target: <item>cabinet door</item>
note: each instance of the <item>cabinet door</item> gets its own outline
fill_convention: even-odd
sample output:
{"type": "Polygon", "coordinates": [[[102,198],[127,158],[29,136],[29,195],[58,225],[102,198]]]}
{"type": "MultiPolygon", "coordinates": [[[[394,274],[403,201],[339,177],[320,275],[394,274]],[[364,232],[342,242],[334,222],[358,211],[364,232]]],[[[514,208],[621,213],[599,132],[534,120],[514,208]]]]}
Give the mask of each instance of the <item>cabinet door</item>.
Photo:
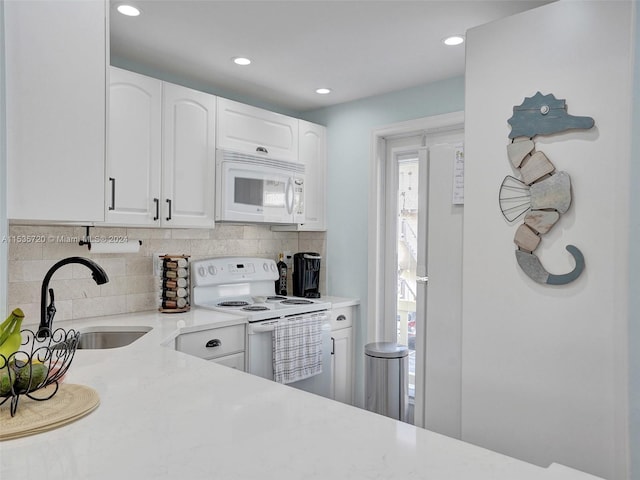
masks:
{"type": "Polygon", "coordinates": [[[326,185],[326,127],[300,120],[299,153],[299,161],[305,165],[304,201],[305,205],[305,221],[300,230],[322,231],[326,229],[325,221],[326,199],[325,193],[326,185]]]}
{"type": "Polygon", "coordinates": [[[326,231],[326,127],[301,120],[299,120],[299,162],[305,164],[304,197],[304,218],[303,223],[297,223],[293,225],[274,225],[270,228],[275,231],[326,231]]]}
{"type": "Polygon", "coordinates": [[[110,223],[142,225],[159,225],[161,176],[161,119],[162,81],[131,72],[112,67],[110,71],[109,117],[107,168],[106,221],[110,223]]]}
{"type": "Polygon", "coordinates": [[[332,365],[333,375],[332,379],[333,383],[333,399],[344,403],[353,404],[353,375],[352,371],[353,365],[353,350],[352,327],[331,331],[333,346],[332,365]]]}
{"type": "Polygon", "coordinates": [[[104,221],[105,106],[107,51],[106,1],[81,2],[73,1],[39,2],[6,1],[4,7],[6,86],[7,169],[9,181],[7,187],[8,218],[20,220],[81,221],[104,221]]]}
{"type": "Polygon", "coordinates": [[[215,173],[215,143],[216,97],[212,95],[169,83],[163,83],[163,166],[162,225],[169,227],[197,227],[214,228],[215,173]]]}
{"type": "Polygon", "coordinates": [[[217,110],[217,142],[218,148],[253,154],[263,155],[271,158],[290,161],[298,161],[298,120],[294,118],[218,97],[217,110]]]}

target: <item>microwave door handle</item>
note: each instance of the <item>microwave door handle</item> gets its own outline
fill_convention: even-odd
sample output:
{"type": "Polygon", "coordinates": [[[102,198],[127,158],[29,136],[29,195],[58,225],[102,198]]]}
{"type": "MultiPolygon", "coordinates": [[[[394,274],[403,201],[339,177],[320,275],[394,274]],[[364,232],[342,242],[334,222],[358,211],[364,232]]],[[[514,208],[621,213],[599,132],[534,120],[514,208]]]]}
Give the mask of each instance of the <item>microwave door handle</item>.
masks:
{"type": "Polygon", "coordinates": [[[294,202],[293,179],[289,177],[286,188],[286,202],[288,213],[291,214],[293,213],[294,202]]]}

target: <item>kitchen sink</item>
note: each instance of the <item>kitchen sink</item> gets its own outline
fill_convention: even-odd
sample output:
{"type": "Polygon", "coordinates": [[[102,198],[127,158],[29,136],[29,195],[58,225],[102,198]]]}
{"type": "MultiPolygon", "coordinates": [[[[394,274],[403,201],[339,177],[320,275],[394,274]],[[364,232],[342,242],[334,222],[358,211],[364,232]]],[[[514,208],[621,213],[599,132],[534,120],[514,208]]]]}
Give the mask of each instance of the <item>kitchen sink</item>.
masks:
{"type": "Polygon", "coordinates": [[[137,340],[150,331],[152,327],[142,327],[138,326],[132,327],[100,327],[96,326],[80,331],[80,338],[77,347],[79,349],[106,349],[122,347],[130,344],[137,340]]]}

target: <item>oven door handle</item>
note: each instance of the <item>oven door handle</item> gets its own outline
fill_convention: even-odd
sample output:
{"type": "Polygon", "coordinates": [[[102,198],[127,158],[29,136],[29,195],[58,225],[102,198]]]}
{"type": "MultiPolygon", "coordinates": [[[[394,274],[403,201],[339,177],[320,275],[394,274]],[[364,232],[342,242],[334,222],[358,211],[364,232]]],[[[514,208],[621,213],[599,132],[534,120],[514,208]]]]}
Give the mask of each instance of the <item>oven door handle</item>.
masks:
{"type": "Polygon", "coordinates": [[[260,333],[273,332],[275,329],[276,325],[274,324],[269,324],[265,325],[255,325],[251,327],[252,334],[253,333],[260,333]]]}

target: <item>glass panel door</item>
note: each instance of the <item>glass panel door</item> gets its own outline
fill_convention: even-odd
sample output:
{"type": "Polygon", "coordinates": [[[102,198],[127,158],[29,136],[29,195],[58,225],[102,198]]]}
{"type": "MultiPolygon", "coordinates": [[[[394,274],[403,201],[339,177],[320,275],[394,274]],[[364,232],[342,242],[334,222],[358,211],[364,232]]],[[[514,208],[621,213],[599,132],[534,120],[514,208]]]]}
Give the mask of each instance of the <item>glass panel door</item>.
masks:
{"type": "Polygon", "coordinates": [[[398,180],[397,190],[398,194],[396,206],[397,214],[396,233],[397,263],[397,293],[396,308],[397,330],[397,343],[409,346],[409,392],[410,398],[415,398],[416,346],[416,308],[417,294],[416,271],[418,256],[419,162],[417,152],[411,152],[397,156],[398,180]]]}
{"type": "Polygon", "coordinates": [[[457,158],[462,155],[462,133],[457,131],[424,137],[403,137],[387,140],[387,168],[385,174],[387,189],[386,205],[385,268],[384,338],[409,347],[408,381],[409,399],[409,422],[441,433],[460,438],[460,390],[461,360],[460,356],[461,316],[462,205],[456,203],[453,187],[457,179],[454,167],[457,158]]]}

